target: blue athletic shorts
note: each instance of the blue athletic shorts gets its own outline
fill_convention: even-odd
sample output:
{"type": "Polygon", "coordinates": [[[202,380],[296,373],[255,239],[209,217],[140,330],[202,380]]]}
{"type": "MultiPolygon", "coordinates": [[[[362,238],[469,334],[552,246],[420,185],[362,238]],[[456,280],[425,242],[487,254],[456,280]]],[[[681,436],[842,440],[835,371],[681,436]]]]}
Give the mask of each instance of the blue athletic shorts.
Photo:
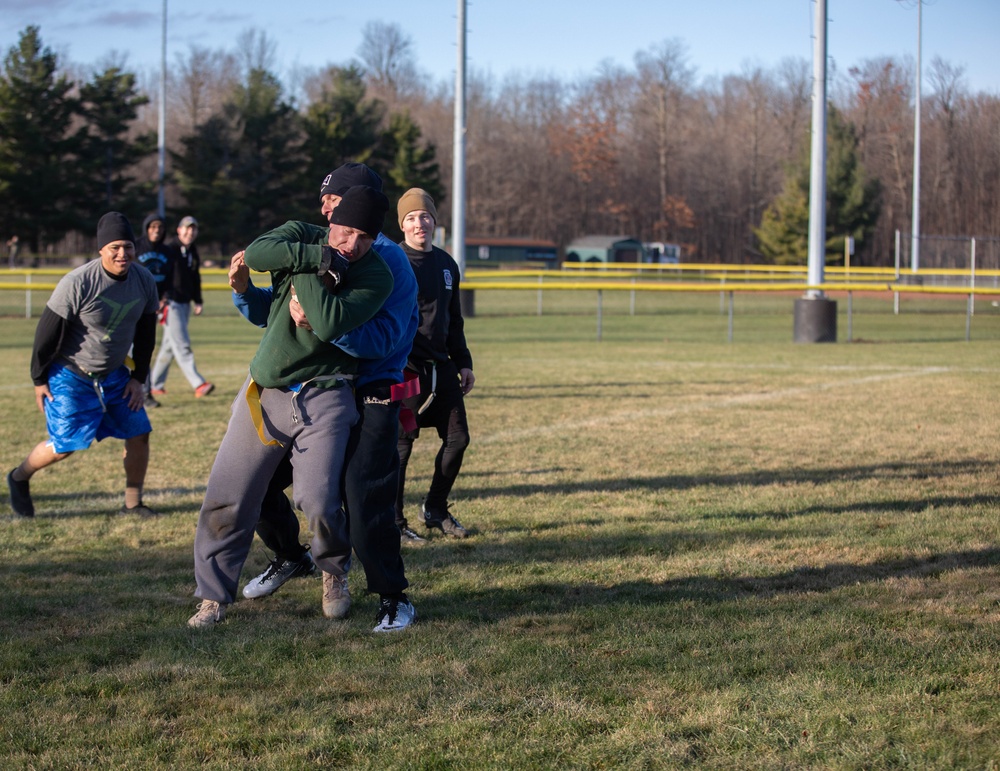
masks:
{"type": "Polygon", "coordinates": [[[48,385],[54,399],[44,401],[47,429],[54,452],[61,453],[87,449],[95,439],[100,441],[107,437],[126,439],[151,432],[151,426],[144,408],[132,412],[124,395],[124,390],[131,373],[124,365],[97,384],[82,377],[61,364],[53,364],[49,369],[48,385]]]}

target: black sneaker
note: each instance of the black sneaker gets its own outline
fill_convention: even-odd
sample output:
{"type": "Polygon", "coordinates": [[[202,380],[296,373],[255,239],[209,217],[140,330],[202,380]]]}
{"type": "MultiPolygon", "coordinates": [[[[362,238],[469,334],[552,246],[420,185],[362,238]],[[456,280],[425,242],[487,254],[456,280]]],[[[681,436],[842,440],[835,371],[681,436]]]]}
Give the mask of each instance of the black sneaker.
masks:
{"type": "Polygon", "coordinates": [[[150,409],[159,408],[161,405],[161,403],[151,395],[147,394],[144,400],[144,409],[150,409]]]}
{"type": "Polygon", "coordinates": [[[405,596],[400,599],[391,599],[384,596],[381,598],[379,610],[377,614],[375,627],[372,632],[385,632],[402,630],[414,623],[416,616],[415,608],[405,596]]]}
{"type": "Polygon", "coordinates": [[[468,531],[450,513],[447,505],[442,509],[428,509],[426,505],[422,505],[422,514],[425,524],[428,529],[439,529],[444,533],[452,536],[456,538],[464,538],[468,536],[468,531]]]}
{"type": "Polygon", "coordinates": [[[11,506],[15,513],[19,516],[27,518],[34,517],[34,511],[33,502],[30,495],[30,486],[28,481],[18,481],[14,480],[12,475],[16,469],[12,469],[7,476],[7,481],[10,493],[10,498],[11,506]]]}
{"type": "Polygon", "coordinates": [[[271,561],[267,569],[247,583],[243,590],[244,598],[253,599],[264,597],[274,593],[286,582],[295,577],[312,575],[318,569],[307,550],[299,560],[277,560],[271,561]]]}

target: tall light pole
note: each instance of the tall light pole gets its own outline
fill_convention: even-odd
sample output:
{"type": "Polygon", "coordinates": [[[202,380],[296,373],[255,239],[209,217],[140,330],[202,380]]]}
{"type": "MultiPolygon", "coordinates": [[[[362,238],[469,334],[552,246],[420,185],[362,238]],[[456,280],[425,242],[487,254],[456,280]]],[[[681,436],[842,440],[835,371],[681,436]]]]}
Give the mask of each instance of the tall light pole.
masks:
{"type": "Polygon", "coordinates": [[[458,0],[457,7],[458,22],[457,35],[457,65],[455,87],[453,172],[452,199],[452,251],[462,276],[465,271],[465,159],[466,113],[465,77],[466,59],[466,0],[458,0]]]}
{"type": "Polygon", "coordinates": [[[920,235],[920,159],[921,137],[921,108],[922,96],[921,92],[922,74],[921,48],[922,44],[922,0],[916,0],[918,21],[916,72],[915,79],[915,112],[912,211],[911,256],[911,269],[915,274],[919,267],[920,235]]]}
{"type": "MultiPolygon", "coordinates": [[[[827,90],[826,61],[827,41],[826,0],[817,0],[814,25],[813,93],[811,151],[810,204],[808,250],[808,285],[820,286],[824,279],[826,231],[826,146],[827,124],[827,90]]],[[[824,296],[821,289],[807,290],[807,297],[815,298],[824,296]]]]}
{"type": "Polygon", "coordinates": [[[161,218],[165,216],[165,125],[166,99],[166,56],[167,34],[167,0],[163,0],[162,9],[161,58],[161,65],[159,91],[158,142],[158,201],[157,212],[161,218]]]}
{"type": "Polygon", "coordinates": [[[827,39],[827,0],[815,0],[814,38],[812,131],[811,146],[810,207],[808,237],[808,288],[802,298],[795,301],[794,314],[794,342],[836,342],[836,302],[825,297],[822,287],[824,280],[826,229],[826,203],[827,78],[826,73],[827,39]]]}

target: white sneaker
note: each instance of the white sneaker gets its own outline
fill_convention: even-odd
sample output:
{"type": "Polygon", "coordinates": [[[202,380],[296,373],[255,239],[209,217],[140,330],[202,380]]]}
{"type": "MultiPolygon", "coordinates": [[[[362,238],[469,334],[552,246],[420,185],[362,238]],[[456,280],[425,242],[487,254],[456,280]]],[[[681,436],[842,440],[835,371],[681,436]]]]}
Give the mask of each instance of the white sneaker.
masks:
{"type": "Polygon", "coordinates": [[[396,600],[383,597],[380,603],[380,607],[376,619],[376,625],[372,631],[377,632],[385,632],[402,630],[413,624],[416,618],[416,612],[414,607],[408,599],[396,600]]]}
{"type": "Polygon", "coordinates": [[[317,568],[309,553],[305,552],[299,560],[275,560],[271,562],[266,570],[247,583],[242,592],[245,598],[252,599],[264,597],[274,593],[286,582],[292,578],[300,576],[308,576],[314,574],[317,568]]]}
{"type": "Polygon", "coordinates": [[[202,600],[198,606],[197,611],[188,621],[188,626],[195,628],[204,628],[213,627],[224,619],[226,614],[227,605],[211,600],[202,600]]]}
{"type": "Polygon", "coordinates": [[[351,599],[346,575],[342,577],[323,571],[323,585],[322,608],[325,616],[332,619],[344,619],[348,614],[351,603],[351,599]]]}

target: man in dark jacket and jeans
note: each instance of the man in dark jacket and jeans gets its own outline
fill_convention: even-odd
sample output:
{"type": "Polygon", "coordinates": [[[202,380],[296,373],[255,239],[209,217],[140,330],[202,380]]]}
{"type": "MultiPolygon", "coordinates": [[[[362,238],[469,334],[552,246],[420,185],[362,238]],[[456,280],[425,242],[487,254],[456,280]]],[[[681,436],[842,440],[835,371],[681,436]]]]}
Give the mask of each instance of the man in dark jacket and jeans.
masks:
{"type": "Polygon", "coordinates": [[[198,398],[206,396],[214,390],[214,385],[203,377],[196,368],[188,328],[191,312],[198,316],[203,310],[200,273],[200,259],[194,242],[198,233],[198,223],[193,216],[185,216],[177,228],[178,241],[168,246],[168,259],[165,285],[162,324],[164,328],[160,349],[152,370],[151,381],[151,392],[154,397],[166,394],[166,381],[171,362],[175,359],[198,398]]]}

